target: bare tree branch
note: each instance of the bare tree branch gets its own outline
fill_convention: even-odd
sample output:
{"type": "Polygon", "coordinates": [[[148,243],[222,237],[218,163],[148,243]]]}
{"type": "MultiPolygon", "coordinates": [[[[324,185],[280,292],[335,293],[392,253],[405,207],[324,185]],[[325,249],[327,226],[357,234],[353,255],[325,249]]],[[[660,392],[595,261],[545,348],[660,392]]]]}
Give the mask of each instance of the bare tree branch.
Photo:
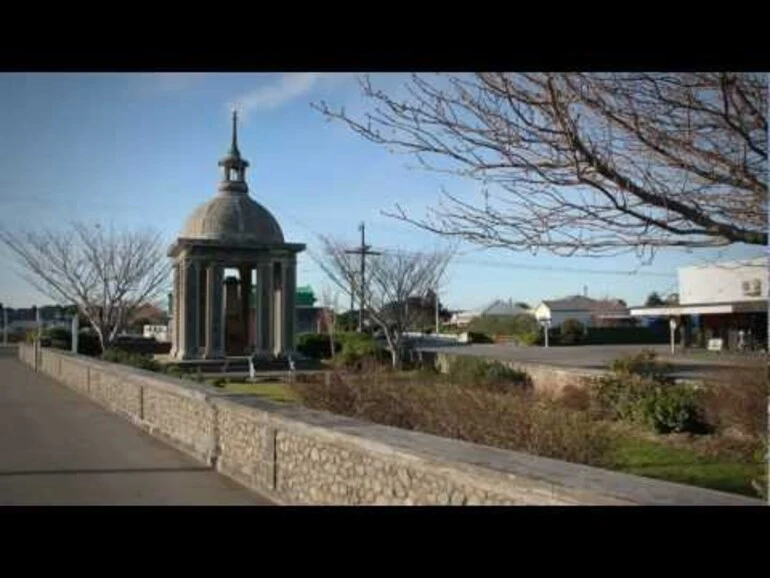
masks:
{"type": "Polygon", "coordinates": [[[346,284],[351,282],[360,303],[364,303],[364,314],[381,329],[388,345],[394,368],[400,364],[403,345],[403,334],[421,313],[422,309],[409,307],[409,301],[415,297],[424,298],[435,290],[452,257],[452,251],[417,252],[389,251],[370,257],[366,286],[362,286],[357,273],[360,264],[353,256],[346,253],[346,245],[327,237],[321,237],[322,251],[317,257],[319,264],[331,281],[344,291],[348,290],[346,284]]]}
{"type": "Polygon", "coordinates": [[[10,249],[24,272],[22,276],[36,288],[61,305],[75,305],[80,313],[87,319],[99,337],[103,349],[108,349],[124,328],[128,318],[140,305],[157,298],[168,287],[169,269],[159,233],[150,230],[121,232],[74,222],[69,230],[14,233],[0,230],[0,238],[10,249]]]}
{"type": "Polygon", "coordinates": [[[621,73],[413,75],[403,99],[376,89],[368,77],[360,79],[363,96],[374,104],[373,111],[359,120],[322,102],[314,106],[328,118],[340,121],[368,140],[414,156],[424,169],[460,176],[481,183],[483,197],[468,199],[444,192],[442,201],[420,219],[398,206],[386,214],[432,232],[489,247],[531,251],[546,250],[558,255],[612,255],[633,251],[649,259],[662,247],[715,247],[737,243],[767,245],[768,108],[766,74],[716,72],[677,74],[621,73]]]}

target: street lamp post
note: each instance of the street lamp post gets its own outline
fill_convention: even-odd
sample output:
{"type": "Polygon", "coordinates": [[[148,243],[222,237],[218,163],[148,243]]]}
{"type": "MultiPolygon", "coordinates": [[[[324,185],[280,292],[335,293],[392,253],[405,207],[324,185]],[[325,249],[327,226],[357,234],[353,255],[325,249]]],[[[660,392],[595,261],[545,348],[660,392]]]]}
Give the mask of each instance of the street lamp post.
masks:
{"type": "Polygon", "coordinates": [[[540,319],[542,320],[540,322],[544,329],[544,345],[547,349],[549,346],[549,331],[550,321],[549,317],[544,319],[540,319]]]}
{"type": "Polygon", "coordinates": [[[78,349],[79,327],[79,316],[77,311],[72,317],[71,326],[72,337],[71,341],[72,347],[72,352],[76,354],[78,353],[78,349]]]}
{"type": "Polygon", "coordinates": [[[670,343],[671,355],[675,354],[675,334],[678,323],[676,317],[671,317],[669,321],[670,333],[670,343]]]}

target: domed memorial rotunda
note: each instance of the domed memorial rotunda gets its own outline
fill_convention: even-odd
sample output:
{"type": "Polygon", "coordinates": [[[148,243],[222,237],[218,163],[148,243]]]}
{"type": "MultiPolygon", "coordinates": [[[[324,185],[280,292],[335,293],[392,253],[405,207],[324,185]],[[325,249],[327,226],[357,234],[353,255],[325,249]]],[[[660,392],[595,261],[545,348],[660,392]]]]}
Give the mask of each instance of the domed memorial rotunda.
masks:
{"type": "Polygon", "coordinates": [[[218,163],[222,170],[222,178],[215,196],[195,209],[187,219],[179,236],[168,252],[173,261],[172,318],[172,358],[179,360],[214,359],[253,354],[283,356],[293,352],[295,343],[296,256],[305,249],[305,245],[285,242],[283,233],[274,216],[265,208],[250,197],[246,180],[247,161],[241,157],[237,142],[237,114],[233,113],[232,142],[230,150],[218,163]],[[224,269],[237,269],[239,279],[224,280],[224,269]]]}

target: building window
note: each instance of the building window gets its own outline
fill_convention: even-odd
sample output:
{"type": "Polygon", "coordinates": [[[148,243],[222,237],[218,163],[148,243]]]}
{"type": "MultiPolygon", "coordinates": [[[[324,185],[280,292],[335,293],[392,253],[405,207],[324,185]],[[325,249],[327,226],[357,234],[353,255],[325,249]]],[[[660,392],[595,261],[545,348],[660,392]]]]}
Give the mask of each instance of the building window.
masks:
{"type": "Polygon", "coordinates": [[[761,296],[761,281],[758,279],[754,279],[750,281],[742,281],[742,287],[744,296],[761,296]]]}

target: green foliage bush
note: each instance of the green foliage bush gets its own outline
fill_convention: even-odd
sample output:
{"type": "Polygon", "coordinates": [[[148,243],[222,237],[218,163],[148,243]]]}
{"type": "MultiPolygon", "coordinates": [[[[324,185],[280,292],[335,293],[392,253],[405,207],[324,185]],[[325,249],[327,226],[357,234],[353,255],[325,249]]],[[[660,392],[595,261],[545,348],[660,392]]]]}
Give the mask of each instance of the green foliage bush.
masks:
{"type": "Polygon", "coordinates": [[[580,321],[569,318],[562,323],[559,330],[560,338],[560,342],[566,345],[582,343],[585,339],[585,326],[580,321]]]}
{"type": "MultiPolygon", "coordinates": [[[[298,352],[307,357],[313,359],[328,359],[332,357],[330,339],[328,334],[308,333],[299,336],[297,347],[298,352]]],[[[340,350],[341,343],[339,338],[335,334],[334,338],[335,352],[340,350]]]]}
{"type": "Polygon", "coordinates": [[[375,359],[377,354],[377,347],[372,336],[364,333],[350,332],[346,332],[335,335],[339,340],[340,349],[335,358],[335,363],[345,367],[360,365],[365,362],[375,359]]]}
{"type": "Polygon", "coordinates": [[[521,345],[528,346],[535,345],[538,340],[538,332],[530,332],[528,333],[523,333],[515,336],[517,343],[521,345]]]}
{"type": "Polygon", "coordinates": [[[539,329],[538,323],[534,316],[526,314],[514,315],[516,316],[496,315],[487,315],[474,318],[468,326],[469,334],[478,335],[480,340],[471,342],[478,343],[490,343],[495,341],[490,336],[498,335],[509,336],[520,343],[526,345],[533,345],[536,341],[539,329]]]}
{"type": "Polygon", "coordinates": [[[648,378],[659,383],[672,383],[670,375],[673,370],[673,366],[669,363],[660,362],[657,358],[657,353],[652,350],[642,350],[641,352],[633,354],[624,355],[613,360],[610,365],[610,369],[613,373],[621,375],[634,375],[648,378]]]}
{"type": "Polygon", "coordinates": [[[599,377],[594,384],[596,405],[593,409],[599,412],[602,417],[634,423],[648,427],[658,433],[676,433],[680,432],[705,433],[709,428],[702,415],[699,403],[698,389],[689,384],[662,383],[649,378],[630,374],[622,375],[618,374],[599,377]]]}
{"type": "Polygon", "coordinates": [[[515,389],[525,389],[531,387],[531,378],[526,372],[512,368],[500,362],[494,361],[488,361],[482,358],[458,355],[449,362],[448,378],[455,384],[482,388],[503,393],[515,389]]]}
{"type": "Polygon", "coordinates": [[[145,370],[157,372],[161,371],[161,364],[154,359],[150,354],[144,354],[130,353],[120,349],[109,349],[102,354],[101,359],[105,361],[122,364],[145,370]]]}
{"type": "Polygon", "coordinates": [[[702,411],[701,390],[692,384],[676,383],[670,376],[671,366],[658,361],[654,351],[643,351],[639,353],[618,358],[609,365],[611,373],[595,379],[591,384],[591,401],[589,409],[608,419],[626,421],[647,427],[658,433],[705,433],[711,429],[702,411]]]}

